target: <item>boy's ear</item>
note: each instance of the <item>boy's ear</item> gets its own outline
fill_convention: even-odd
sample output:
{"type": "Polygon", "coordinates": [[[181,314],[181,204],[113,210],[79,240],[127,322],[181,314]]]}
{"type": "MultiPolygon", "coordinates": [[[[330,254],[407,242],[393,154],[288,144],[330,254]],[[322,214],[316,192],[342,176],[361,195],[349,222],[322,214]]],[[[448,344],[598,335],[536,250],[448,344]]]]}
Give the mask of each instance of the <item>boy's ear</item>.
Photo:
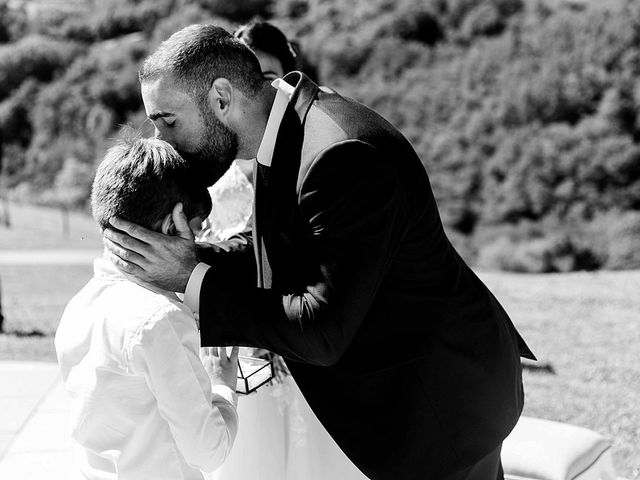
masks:
{"type": "Polygon", "coordinates": [[[172,236],[175,235],[175,231],[176,231],[171,212],[167,214],[163,220],[161,227],[161,231],[163,234],[172,236]]]}

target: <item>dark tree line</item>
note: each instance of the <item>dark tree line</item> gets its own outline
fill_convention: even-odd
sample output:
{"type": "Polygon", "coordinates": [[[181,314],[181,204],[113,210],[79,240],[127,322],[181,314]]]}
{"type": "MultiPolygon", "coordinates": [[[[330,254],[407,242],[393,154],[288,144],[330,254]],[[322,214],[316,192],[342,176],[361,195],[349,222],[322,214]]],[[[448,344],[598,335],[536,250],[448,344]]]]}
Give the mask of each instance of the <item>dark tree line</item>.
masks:
{"type": "Polygon", "coordinates": [[[274,22],[301,46],[306,64],[314,67],[323,82],[371,106],[400,128],[414,145],[428,169],[445,224],[453,240],[469,261],[485,267],[538,272],[640,267],[640,8],[623,0],[609,8],[582,8],[556,1],[553,9],[540,0],[291,0],[150,0],[82,1],[73,13],[30,17],[13,3],[0,0],[0,125],[3,176],[13,196],[39,202],[59,202],[75,208],[85,208],[95,166],[107,144],[127,122],[142,130],[146,128],[136,73],[143,56],[174,31],[191,23],[215,22],[230,29],[257,15],[274,22]]]}

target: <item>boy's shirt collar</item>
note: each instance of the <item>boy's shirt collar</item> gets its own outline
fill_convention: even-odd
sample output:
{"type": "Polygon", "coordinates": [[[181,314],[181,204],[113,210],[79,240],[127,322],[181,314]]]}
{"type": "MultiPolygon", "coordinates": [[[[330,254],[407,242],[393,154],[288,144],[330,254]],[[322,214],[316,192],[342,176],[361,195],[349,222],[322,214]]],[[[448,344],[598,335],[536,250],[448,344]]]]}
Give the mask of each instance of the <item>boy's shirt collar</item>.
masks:
{"type": "Polygon", "coordinates": [[[94,278],[109,282],[118,281],[123,281],[135,284],[154,292],[165,296],[171,300],[179,303],[183,303],[176,293],[161,289],[150,284],[140,282],[128,277],[117,268],[107,257],[108,253],[105,248],[104,256],[94,259],[94,278]]]}

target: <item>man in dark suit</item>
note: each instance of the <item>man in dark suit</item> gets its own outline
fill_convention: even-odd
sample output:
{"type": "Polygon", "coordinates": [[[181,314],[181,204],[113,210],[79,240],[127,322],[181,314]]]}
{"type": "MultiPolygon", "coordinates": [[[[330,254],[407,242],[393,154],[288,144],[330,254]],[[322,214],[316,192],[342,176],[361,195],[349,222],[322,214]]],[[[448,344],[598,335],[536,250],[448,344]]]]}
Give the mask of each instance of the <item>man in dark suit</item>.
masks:
{"type": "Polygon", "coordinates": [[[314,412],[349,458],[371,479],[501,479],[500,446],[519,418],[523,405],[520,355],[534,358],[500,304],[454,250],[444,233],[427,175],[411,145],[395,128],[370,109],[331,90],[319,87],[297,71],[270,85],[261,81],[258,62],[225,32],[213,26],[193,26],[176,33],[146,60],[140,74],[144,104],[158,136],[171,143],[200,170],[204,182],[212,183],[234,158],[257,158],[255,174],[255,214],[253,235],[225,246],[203,246],[198,251],[178,205],[173,215],[180,237],[166,237],[117,218],[111,221],[115,228],[104,234],[118,268],[142,281],[186,293],[184,301],[199,313],[202,345],[248,345],[265,348],[282,355],[314,412]]]}

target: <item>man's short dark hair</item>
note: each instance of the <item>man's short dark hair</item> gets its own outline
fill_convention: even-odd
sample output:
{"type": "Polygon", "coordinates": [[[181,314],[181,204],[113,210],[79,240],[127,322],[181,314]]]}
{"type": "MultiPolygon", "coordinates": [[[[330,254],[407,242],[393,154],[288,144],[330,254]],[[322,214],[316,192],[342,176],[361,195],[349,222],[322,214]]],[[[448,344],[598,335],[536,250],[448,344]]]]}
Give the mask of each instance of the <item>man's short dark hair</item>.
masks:
{"type": "Polygon", "coordinates": [[[175,33],[158,47],[144,62],[139,72],[140,82],[151,81],[163,76],[168,75],[200,104],[206,96],[216,78],[225,78],[245,94],[252,97],[261,91],[264,86],[264,81],[259,63],[256,57],[248,47],[223,28],[213,25],[203,25],[197,24],[186,27],[175,33]]]}
{"type": "Polygon", "coordinates": [[[170,144],[158,139],[129,137],[120,139],[117,144],[110,148],[99,166],[93,183],[91,200],[93,216],[102,229],[108,227],[110,217],[117,216],[150,229],[157,229],[159,223],[170,213],[178,202],[182,202],[185,215],[189,220],[197,216],[205,219],[211,211],[211,200],[206,186],[198,181],[194,171],[170,144]]]}

